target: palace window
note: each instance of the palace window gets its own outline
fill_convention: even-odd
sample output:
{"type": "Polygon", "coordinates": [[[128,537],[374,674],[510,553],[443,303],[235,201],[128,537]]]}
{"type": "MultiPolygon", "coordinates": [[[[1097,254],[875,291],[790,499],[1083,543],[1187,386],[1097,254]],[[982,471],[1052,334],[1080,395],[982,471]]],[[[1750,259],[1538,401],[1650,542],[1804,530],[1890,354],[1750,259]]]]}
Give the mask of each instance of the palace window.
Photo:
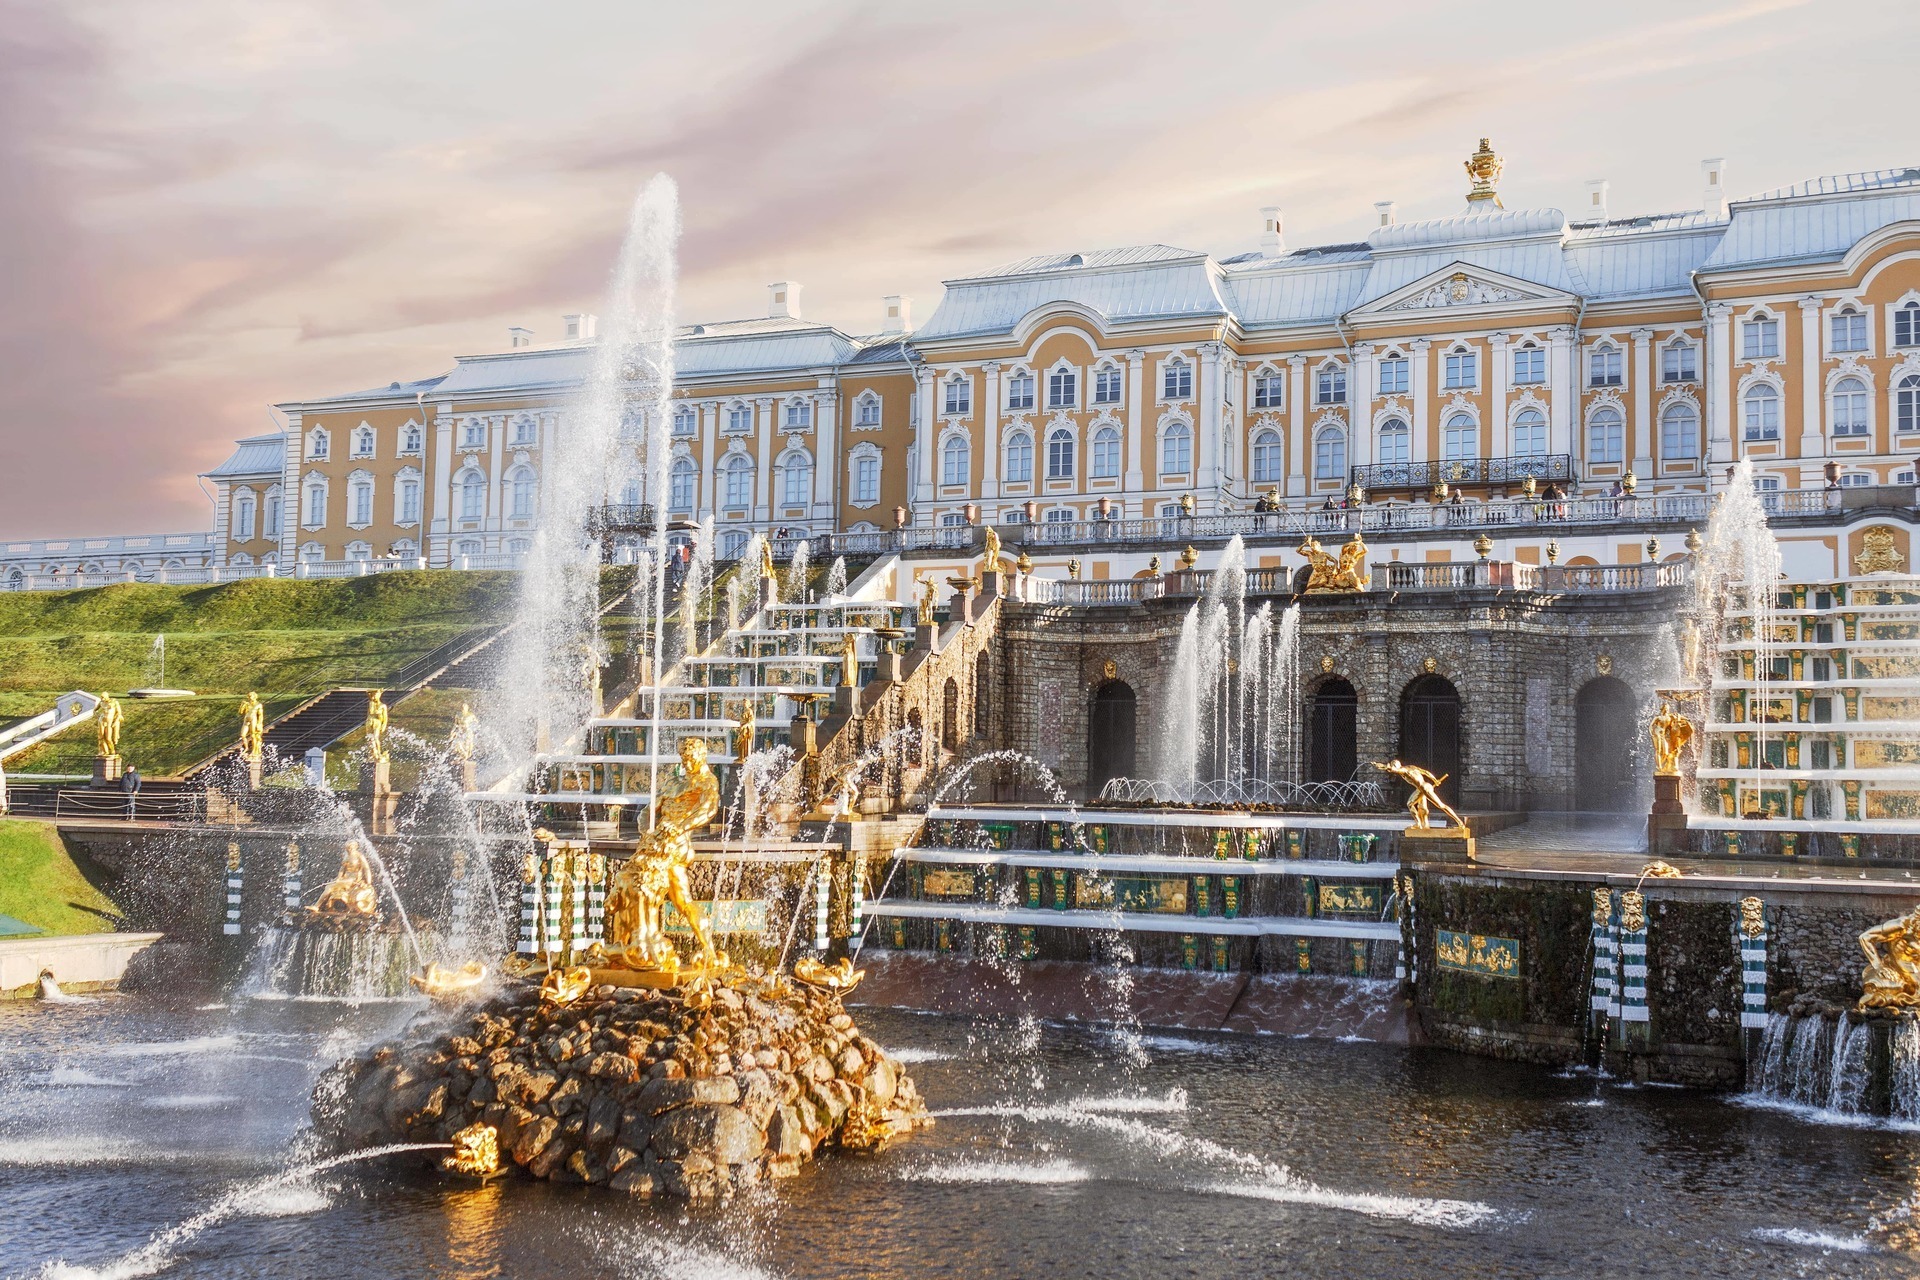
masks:
{"type": "Polygon", "coordinates": [[[1190,429],[1184,424],[1176,422],[1168,425],[1162,437],[1161,448],[1161,473],[1165,475],[1189,473],[1192,461],[1192,442],[1190,429]]]}
{"type": "Polygon", "coordinates": [[[744,556],[751,539],[749,534],[742,530],[729,530],[722,533],[719,540],[719,558],[724,561],[737,561],[744,556]]]}
{"type": "Polygon", "coordinates": [[[1410,446],[1411,434],[1406,422],[1397,418],[1390,418],[1381,425],[1378,438],[1378,462],[1383,465],[1405,465],[1410,462],[1411,452],[1410,446]]]}
{"type": "Polygon", "coordinates": [[[484,423],[477,419],[469,419],[463,426],[462,447],[471,448],[479,448],[484,446],[486,438],[486,428],[484,423]]]}
{"type": "Polygon", "coordinates": [[[1005,480],[1010,483],[1030,483],[1033,478],[1033,438],[1025,432],[1017,431],[1009,436],[1005,449],[1005,480]]]}
{"type": "Polygon", "coordinates": [[[422,452],[423,442],[423,433],[418,424],[409,423],[402,429],[400,451],[402,455],[417,455],[422,452]]]}
{"type": "Polygon", "coordinates": [[[971,412],[971,384],[962,376],[957,374],[944,385],[944,404],[943,413],[950,415],[965,415],[971,412]]]}
{"type": "Polygon", "coordinates": [[[789,431],[806,430],[813,425],[813,405],[811,401],[803,400],[792,400],[786,406],[785,429],[789,431]]]}
{"type": "Polygon", "coordinates": [[[508,515],[510,519],[524,520],[533,518],[537,479],[531,468],[522,466],[514,469],[507,477],[508,515]]]}
{"type": "Polygon", "coordinates": [[[1277,374],[1258,375],[1255,380],[1254,408],[1279,409],[1284,407],[1285,376],[1277,374]]]}
{"type": "Polygon", "coordinates": [[[308,433],[307,440],[308,444],[307,455],[308,460],[323,461],[328,459],[330,451],[330,435],[325,429],[317,427],[308,433]]]}
{"type": "Polygon", "coordinates": [[[1383,395],[1404,394],[1409,390],[1409,363],[1406,358],[1397,356],[1382,359],[1379,363],[1379,393],[1383,395]]]}
{"type": "Polygon", "coordinates": [[[263,526],[263,536],[270,540],[280,539],[281,508],[282,494],[278,485],[269,489],[265,500],[263,526]]]}
{"type": "Polygon", "coordinates": [[[751,506],[753,499],[753,464],[745,454],[732,454],[722,464],[724,504],[729,509],[744,509],[751,506]]]}
{"type": "Polygon", "coordinates": [[[1056,369],[1049,374],[1048,385],[1048,408],[1053,409],[1071,409],[1077,405],[1077,372],[1071,369],[1056,369]]]}
{"type": "Polygon", "coordinates": [[[1742,322],[1742,358],[1748,360],[1777,358],[1779,354],[1779,323],[1775,318],[1760,316],[1742,322]]]}
{"type": "Polygon", "coordinates": [[[1314,443],[1314,472],[1316,480],[1342,480],[1346,478],[1347,466],[1347,442],[1344,430],[1336,426],[1323,427],[1316,435],[1314,443]]]}
{"type": "Polygon", "coordinates": [[[745,404],[737,404],[730,407],[728,413],[728,433],[732,435],[745,435],[751,433],[753,425],[753,409],[745,404]]]}
{"type": "Polygon", "coordinates": [[[1830,319],[1830,350],[1835,353],[1864,352],[1867,348],[1867,322],[1864,313],[1849,309],[1833,313],[1830,319]]]}
{"type": "Polygon", "coordinates": [[[1699,418],[1697,410],[1691,403],[1680,401],[1669,405],[1662,415],[1662,458],[1672,460],[1691,460],[1699,457],[1699,418]]]}
{"type": "Polygon", "coordinates": [[[1868,434],[1868,394],[1863,382],[1848,376],[1836,382],[1831,393],[1831,409],[1832,429],[1834,436],[1864,436],[1868,434]]]}
{"type": "Polygon", "coordinates": [[[1619,410],[1611,406],[1602,406],[1594,411],[1589,421],[1588,450],[1588,461],[1595,463],[1621,463],[1624,459],[1624,433],[1623,420],[1619,410]]]}
{"type": "Polygon", "coordinates": [[[1920,374],[1907,374],[1898,382],[1895,393],[1895,421],[1897,431],[1902,434],[1920,432],[1920,374]]]}
{"type": "Polygon", "coordinates": [[[1920,346],[1920,302],[1908,302],[1897,309],[1894,314],[1894,346],[1899,347],[1907,347],[1920,346]]]}
{"type": "Polygon", "coordinates": [[[348,523],[353,526],[363,527],[371,523],[372,507],[374,488],[371,478],[361,476],[352,480],[349,486],[349,510],[348,523]]]}
{"type": "Polygon", "coordinates": [[[353,443],[352,456],[356,458],[372,458],[375,453],[375,433],[371,427],[363,426],[356,429],[352,437],[353,443]]]}
{"type": "Polygon", "coordinates": [[[233,538],[238,541],[251,541],[255,535],[255,525],[256,503],[254,496],[250,491],[240,496],[235,506],[235,514],[233,538]]]}
{"type": "Polygon", "coordinates": [[[1841,487],[1865,487],[1874,483],[1874,479],[1870,474],[1859,472],[1850,472],[1840,475],[1838,482],[1841,487]]]}
{"type": "Polygon", "coordinates": [[[948,437],[942,445],[942,467],[941,484],[948,486],[959,486],[967,483],[970,469],[970,444],[964,436],[956,434],[948,437]]]}
{"type": "Polygon", "coordinates": [[[671,467],[669,479],[669,507],[679,511],[689,511],[694,507],[697,467],[690,457],[676,458],[671,467]]]}
{"type": "Polygon", "coordinates": [[[863,507],[875,505],[879,501],[880,459],[872,456],[856,456],[853,461],[852,487],[854,504],[863,507]]]}
{"type": "Polygon", "coordinates": [[[1471,417],[1465,414],[1454,414],[1445,421],[1443,432],[1443,460],[1461,460],[1477,458],[1479,454],[1477,425],[1471,417]]]}
{"type": "Polygon", "coordinates": [[[1035,400],[1035,378],[1031,373],[1020,372],[1010,377],[1008,381],[1007,408],[1011,410],[1030,410],[1034,408],[1035,400]]]}
{"type": "Polygon", "coordinates": [[[1347,397],[1347,373],[1344,366],[1330,363],[1321,367],[1316,375],[1316,403],[1320,405],[1330,405],[1345,404],[1347,397]]]}
{"type": "Polygon", "coordinates": [[[1192,376],[1192,366],[1179,357],[1174,357],[1163,368],[1163,398],[1167,400],[1182,400],[1191,398],[1193,393],[1192,376]]]}
{"type": "Polygon", "coordinates": [[[1094,404],[1109,405],[1120,403],[1122,396],[1122,372],[1119,367],[1110,364],[1101,366],[1095,372],[1094,404]]]}
{"type": "Polygon", "coordinates": [[[1621,386],[1624,382],[1623,353],[1621,349],[1611,344],[1601,344],[1589,351],[1589,387],[1621,386]]]}
{"type": "Polygon", "coordinates": [[[794,449],[784,455],[780,462],[781,498],[782,505],[788,507],[801,507],[810,503],[813,477],[812,455],[801,449],[794,449]]]}
{"type": "Polygon", "coordinates": [[[1513,420],[1513,434],[1512,453],[1517,456],[1532,456],[1543,455],[1547,452],[1548,440],[1548,430],[1545,415],[1537,408],[1527,407],[1516,414],[1513,420]]]}
{"type": "Polygon", "coordinates": [[[1285,460],[1282,438],[1278,432],[1269,429],[1258,432],[1254,437],[1252,453],[1252,479],[1257,483],[1279,483],[1284,478],[1285,460]]]}
{"type": "Polygon", "coordinates": [[[459,484],[460,495],[459,518],[466,520],[478,520],[484,516],[486,492],[486,480],[478,470],[470,470],[462,474],[459,484]]]}
{"type": "Polygon", "coordinates": [[[1075,441],[1071,431],[1063,428],[1053,432],[1047,439],[1047,479],[1067,479],[1073,477],[1075,462],[1075,441]]]}
{"type": "Polygon", "coordinates": [[[694,409],[689,406],[682,405],[675,408],[672,418],[672,435],[680,437],[691,437],[695,435],[697,418],[694,409]]]}
{"type": "Polygon", "coordinates": [[[1674,341],[1662,349],[1662,380],[1666,383],[1690,383],[1697,380],[1697,349],[1690,343],[1683,341],[1674,341]]]}
{"type": "Polygon", "coordinates": [[[1119,429],[1107,425],[1094,432],[1090,447],[1090,476],[1096,479],[1119,479],[1121,468],[1121,439],[1119,429]]]}
{"type": "Polygon", "coordinates": [[[421,482],[417,477],[403,475],[398,485],[399,507],[397,524],[408,525],[418,523],[420,519],[421,495],[421,482]]]}
{"type": "Polygon", "coordinates": [[[1742,408],[1743,436],[1746,441],[1765,441],[1780,439],[1780,406],[1778,392],[1771,385],[1759,384],[1750,388],[1743,397],[1742,408]]]}
{"type": "MultiPolygon", "coordinates": [[[[537,442],[537,424],[531,417],[523,415],[515,420],[513,443],[517,445],[531,445],[537,442]]],[[[675,428],[678,429],[678,419],[676,414],[675,428]]]]}
{"type": "Polygon", "coordinates": [[[1473,389],[1477,383],[1477,355],[1470,351],[1453,351],[1445,355],[1443,390],[1473,389]]]}
{"type": "Polygon", "coordinates": [[[1529,344],[1517,348],[1513,353],[1513,385],[1540,385],[1546,382],[1546,352],[1541,348],[1529,344]]]}
{"type": "Polygon", "coordinates": [[[881,403],[879,397],[869,393],[857,400],[855,408],[855,425],[864,428],[878,428],[881,424],[881,403]]]}

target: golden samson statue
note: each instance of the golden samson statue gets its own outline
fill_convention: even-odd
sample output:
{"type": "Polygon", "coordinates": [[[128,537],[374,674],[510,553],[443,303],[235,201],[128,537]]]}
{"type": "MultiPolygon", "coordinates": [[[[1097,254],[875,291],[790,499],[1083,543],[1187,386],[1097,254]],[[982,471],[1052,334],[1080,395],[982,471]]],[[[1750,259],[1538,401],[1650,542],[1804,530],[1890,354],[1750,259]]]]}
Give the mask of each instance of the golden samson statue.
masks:
{"type": "Polygon", "coordinates": [[[697,944],[700,958],[710,968],[722,963],[713,946],[710,931],[690,893],[687,868],[691,857],[691,831],[710,822],[721,807],[718,782],[707,762],[707,743],[699,737],[684,737],[678,744],[684,779],[678,791],[656,803],[653,827],[640,838],[633,855],[613,878],[606,903],[606,948],[614,966],[636,970],[677,970],[681,962],[664,929],[664,906],[670,902],[687,922],[697,944]]]}
{"type": "Polygon", "coordinates": [[[1862,978],[1862,994],[1857,1006],[1860,1011],[1881,1010],[1904,1010],[1920,1007],[1920,906],[1907,914],[1865,930],[1857,938],[1866,960],[1862,978]]]}

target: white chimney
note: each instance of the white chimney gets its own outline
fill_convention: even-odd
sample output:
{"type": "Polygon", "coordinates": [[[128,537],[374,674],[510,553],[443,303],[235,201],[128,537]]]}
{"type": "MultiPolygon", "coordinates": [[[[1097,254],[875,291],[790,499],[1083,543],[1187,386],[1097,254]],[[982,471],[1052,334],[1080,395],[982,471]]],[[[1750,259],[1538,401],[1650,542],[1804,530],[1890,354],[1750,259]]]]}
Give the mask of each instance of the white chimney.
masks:
{"type": "Polygon", "coordinates": [[[1587,197],[1583,213],[1584,219],[1603,221],[1608,220],[1608,197],[1610,185],[1606,179],[1587,180],[1585,186],[1587,197]]]}
{"type": "Polygon", "coordinates": [[[1373,206],[1377,215],[1377,226],[1384,227],[1392,225],[1396,222],[1397,202],[1390,200],[1375,202],[1373,206]]]}
{"type": "Polygon", "coordinates": [[[534,332],[526,327],[514,326],[509,328],[510,348],[515,349],[530,347],[533,343],[534,332]]]}
{"type": "Polygon", "coordinates": [[[1703,160],[1701,164],[1703,187],[1703,207],[1706,213],[1715,217],[1727,217],[1727,198],[1725,189],[1726,173],[1726,161],[1717,157],[1703,160]]]}
{"type": "Polygon", "coordinates": [[[1263,228],[1259,242],[1260,255],[1264,257],[1280,257],[1286,252],[1283,230],[1283,212],[1281,206],[1266,206],[1261,209],[1263,228]]]}
{"type": "Polygon", "coordinates": [[[901,295],[891,295],[883,298],[885,319],[882,332],[890,334],[902,334],[912,331],[911,314],[912,298],[901,295]]]}
{"type": "Polygon", "coordinates": [[[802,287],[798,282],[782,281],[769,284],[769,318],[800,318],[800,292],[802,287]]]}
{"type": "Polygon", "coordinates": [[[566,339],[570,341],[583,341],[593,339],[597,332],[597,316],[589,312],[563,315],[566,339]]]}

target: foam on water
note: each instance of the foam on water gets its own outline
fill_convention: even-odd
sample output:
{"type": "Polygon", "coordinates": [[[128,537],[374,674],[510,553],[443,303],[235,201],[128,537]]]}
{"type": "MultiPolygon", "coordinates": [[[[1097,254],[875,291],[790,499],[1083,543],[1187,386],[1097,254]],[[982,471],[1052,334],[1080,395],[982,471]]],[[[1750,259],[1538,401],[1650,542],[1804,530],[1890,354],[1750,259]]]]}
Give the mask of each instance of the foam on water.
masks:
{"type": "Polygon", "coordinates": [[[74,1087],[104,1087],[121,1088],[134,1086],[136,1081],[98,1074],[76,1067],[57,1067],[48,1074],[46,1083],[53,1086],[74,1087]]]}
{"type": "Polygon", "coordinates": [[[1838,1252],[1865,1253],[1874,1251],[1874,1247],[1865,1237],[1836,1235],[1831,1233],[1798,1228],[1760,1228],[1751,1232],[1755,1239],[1838,1252]]]}
{"type": "Polygon", "coordinates": [[[241,1101],[237,1095],[209,1094],[180,1094],[143,1098],[141,1105],[150,1109],[165,1110],[201,1110],[222,1107],[241,1101]]]}
{"type": "Polygon", "coordinates": [[[0,1166],[53,1167],[75,1167],[104,1165],[168,1163],[185,1157],[186,1153],[156,1148],[148,1144],[119,1139],[78,1136],[64,1136],[56,1138],[0,1139],[0,1166]]]}
{"type": "Polygon", "coordinates": [[[618,1274],[631,1280],[781,1280],[779,1274],[742,1259],[691,1243],[651,1236],[629,1243],[623,1238],[619,1250],[629,1258],[618,1274]]]}
{"type": "Polygon", "coordinates": [[[1184,1089],[1173,1088],[1163,1096],[1141,1095],[1119,1095],[1073,1099],[1069,1105],[1082,1111],[1103,1113],[1144,1114],[1185,1112],[1188,1108],[1188,1095],[1184,1089]]]}
{"type": "Polygon", "coordinates": [[[1168,1053],[1181,1053],[1219,1055],[1227,1053],[1231,1047],[1225,1042],[1200,1040],[1160,1035],[1142,1035],[1137,1042],[1143,1049],[1168,1053]]]}
{"type": "Polygon", "coordinates": [[[901,1049],[888,1049],[884,1051],[888,1057],[897,1063],[907,1065],[936,1061],[950,1061],[955,1055],[935,1049],[910,1047],[901,1049]]]}
{"type": "Polygon", "coordinates": [[[248,1216],[263,1217],[289,1217],[324,1211],[331,1207],[332,1201],[327,1192],[311,1185],[289,1184],[264,1188],[258,1193],[243,1200],[238,1212],[248,1216]]]}
{"type": "Polygon", "coordinates": [[[1468,1229],[1499,1220],[1500,1212],[1481,1202],[1446,1199],[1332,1191],[1289,1175],[1278,1179],[1210,1184],[1197,1188],[1205,1193],[1342,1210],[1376,1218],[1397,1220],[1452,1229],[1468,1229]]]}
{"type": "Polygon", "coordinates": [[[1785,1114],[1808,1123],[1843,1128],[1865,1129],[1907,1133],[1920,1133],[1920,1121],[1877,1116],[1863,1113],[1837,1111],[1769,1096],[1749,1093],[1729,1096],[1726,1101],[1741,1107],[1785,1114]]]}
{"type": "Polygon", "coordinates": [[[241,1041],[237,1035],[223,1035],[190,1038],[176,1041],[138,1042],[109,1046],[99,1051],[104,1055],[115,1057],[184,1056],[221,1052],[238,1048],[241,1041]]]}
{"type": "Polygon", "coordinates": [[[944,1184],[1012,1183],[1038,1185],[1055,1185],[1090,1181],[1092,1176],[1088,1170],[1065,1160],[1053,1160],[1035,1164],[997,1160],[985,1160],[927,1167],[902,1172],[900,1180],[944,1184]]]}

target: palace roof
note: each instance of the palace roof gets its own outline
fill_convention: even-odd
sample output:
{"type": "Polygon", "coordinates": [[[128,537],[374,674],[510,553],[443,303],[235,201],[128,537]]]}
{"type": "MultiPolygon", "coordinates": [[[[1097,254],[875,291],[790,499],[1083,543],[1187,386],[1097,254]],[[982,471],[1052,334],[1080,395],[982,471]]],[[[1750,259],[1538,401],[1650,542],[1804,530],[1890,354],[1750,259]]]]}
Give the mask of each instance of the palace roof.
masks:
{"type": "Polygon", "coordinates": [[[217,467],[201,475],[208,478],[267,476],[277,479],[281,473],[285,455],[286,433],[271,433],[237,440],[235,452],[217,467]]]}

